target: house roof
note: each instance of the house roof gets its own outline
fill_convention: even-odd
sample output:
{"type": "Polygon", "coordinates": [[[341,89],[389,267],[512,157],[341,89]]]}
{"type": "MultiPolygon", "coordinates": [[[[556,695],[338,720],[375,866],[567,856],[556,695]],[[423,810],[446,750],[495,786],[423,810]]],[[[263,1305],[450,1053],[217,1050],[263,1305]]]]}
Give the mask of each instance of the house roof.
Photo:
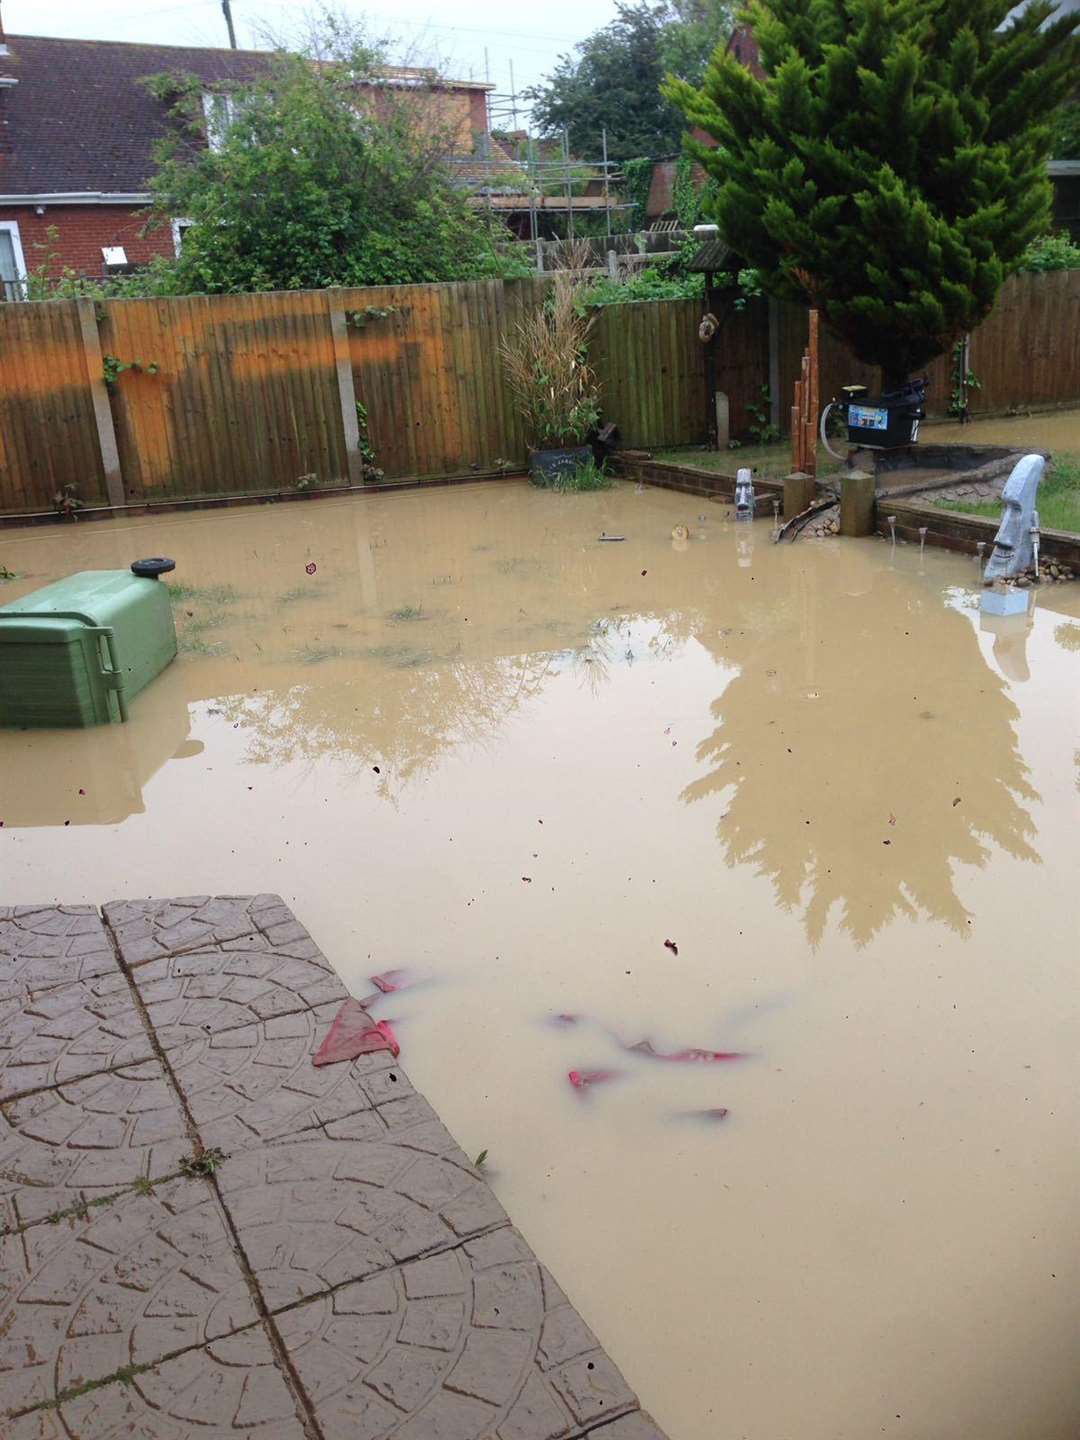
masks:
{"type": "MultiPolygon", "coordinates": [[[[143,196],[154,171],[153,144],[167,132],[167,108],[138,83],[142,78],[169,71],[196,75],[209,86],[250,81],[264,71],[273,58],[269,52],[28,36],[5,34],[8,53],[0,59],[0,75],[18,82],[0,89],[0,106],[6,123],[0,133],[0,196],[143,196]]],[[[428,73],[399,67],[387,71],[386,84],[399,85],[415,76],[429,84],[428,73]]],[[[485,83],[441,81],[445,89],[489,89],[485,83]]]]}
{"type": "Polygon", "coordinates": [[[154,142],[166,133],[166,107],[137,83],[141,78],[166,71],[196,74],[209,85],[251,79],[267,67],[270,55],[258,52],[11,35],[5,37],[10,54],[3,60],[3,72],[19,82],[3,93],[7,124],[0,159],[0,194],[143,193],[155,168],[152,157],[154,142]]]}

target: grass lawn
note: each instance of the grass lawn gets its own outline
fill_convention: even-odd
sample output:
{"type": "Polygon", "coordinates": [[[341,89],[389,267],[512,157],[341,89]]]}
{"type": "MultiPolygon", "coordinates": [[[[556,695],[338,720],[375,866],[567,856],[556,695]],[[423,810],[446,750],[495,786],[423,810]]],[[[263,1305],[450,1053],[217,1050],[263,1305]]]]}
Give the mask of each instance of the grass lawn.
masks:
{"type": "MultiPolygon", "coordinates": [[[[689,466],[694,468],[734,475],[738,468],[749,467],[761,478],[781,478],[791,473],[791,442],[785,440],[764,446],[747,444],[720,451],[695,447],[655,451],[654,456],[658,461],[689,466]]],[[[818,445],[818,475],[829,474],[839,468],[839,462],[835,461],[818,445]]]]}
{"type": "MultiPolygon", "coordinates": [[[[1080,533],[1080,455],[1074,453],[1056,455],[1039,488],[1037,505],[1041,527],[1080,533]]],[[[1000,517],[1003,507],[1000,500],[973,502],[943,499],[932,502],[940,508],[994,518],[1000,517]]]]}

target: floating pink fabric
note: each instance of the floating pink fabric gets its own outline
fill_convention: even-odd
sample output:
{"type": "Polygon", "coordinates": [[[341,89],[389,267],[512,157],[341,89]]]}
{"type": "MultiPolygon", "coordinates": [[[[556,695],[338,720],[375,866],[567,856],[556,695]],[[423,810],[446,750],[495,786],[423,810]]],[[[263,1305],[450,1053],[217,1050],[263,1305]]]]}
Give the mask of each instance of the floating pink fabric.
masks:
{"type": "Polygon", "coordinates": [[[644,1039],[636,1043],[625,1047],[628,1050],[656,1060],[679,1063],[709,1063],[741,1060],[747,1058],[745,1052],[728,1052],[712,1051],[694,1047],[674,1052],[657,1052],[648,1039],[644,1039]]]}
{"type": "Polygon", "coordinates": [[[587,1071],[571,1070],[568,1074],[569,1081],[576,1090],[584,1090],[596,1084],[607,1082],[616,1078],[622,1073],[617,1070],[601,1070],[587,1071]]]}
{"type": "Polygon", "coordinates": [[[374,1023],[359,1001],[351,998],[344,1002],[334,1019],[322,1044],[313,1059],[313,1065],[317,1067],[354,1059],[362,1054],[388,1049],[395,1058],[400,1054],[400,1048],[390,1024],[385,1021],[374,1023]]]}
{"type": "Polygon", "coordinates": [[[369,977],[379,990],[385,993],[391,993],[407,988],[412,982],[406,969],[397,968],[369,977]]]}

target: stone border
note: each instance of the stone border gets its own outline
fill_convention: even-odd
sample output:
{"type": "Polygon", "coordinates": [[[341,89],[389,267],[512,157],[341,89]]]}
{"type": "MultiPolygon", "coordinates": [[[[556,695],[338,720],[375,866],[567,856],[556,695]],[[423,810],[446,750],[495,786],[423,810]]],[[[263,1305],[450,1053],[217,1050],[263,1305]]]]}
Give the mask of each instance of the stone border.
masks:
{"type": "Polygon", "coordinates": [[[103,907],[0,907],[0,1122],[0,1428],[6,1440],[245,1440],[665,1440],[597,1340],[509,1220],[489,1186],[386,1050],[316,1069],[311,1061],[348,992],[309,934],[276,895],[115,902],[103,907]]]}
{"type": "MultiPolygon", "coordinates": [[[[896,515],[896,537],[918,544],[920,527],[927,527],[926,544],[976,554],[978,542],[985,543],[988,558],[999,523],[996,519],[949,510],[932,504],[921,504],[911,499],[887,502],[879,495],[877,508],[876,529],[879,535],[889,539],[888,515],[896,515]]],[[[1080,571],[1080,535],[1054,529],[1042,529],[1040,537],[1040,557],[1066,566],[1074,571],[1080,571]]]]}
{"type": "MultiPolygon", "coordinates": [[[[734,473],[708,471],[690,466],[658,461],[647,451],[624,450],[616,452],[613,461],[615,472],[623,478],[652,486],[717,500],[733,500],[736,477],[734,473]]],[[[754,486],[757,495],[783,499],[783,480],[755,477],[754,486]]]]}

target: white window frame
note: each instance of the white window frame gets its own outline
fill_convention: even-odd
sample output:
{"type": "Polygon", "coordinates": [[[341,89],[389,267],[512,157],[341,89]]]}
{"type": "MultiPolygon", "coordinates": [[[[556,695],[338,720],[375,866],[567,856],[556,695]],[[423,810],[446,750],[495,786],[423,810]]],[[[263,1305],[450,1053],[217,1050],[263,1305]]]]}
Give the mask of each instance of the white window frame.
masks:
{"type": "Polygon", "coordinates": [[[28,298],[27,283],[28,276],[21,241],[18,221],[0,221],[0,231],[10,234],[16,270],[16,282],[17,288],[21,288],[21,295],[17,295],[15,299],[24,301],[28,298]]]}
{"type": "Polygon", "coordinates": [[[178,258],[180,257],[184,231],[192,226],[194,222],[185,217],[174,217],[171,222],[171,230],[174,255],[178,258]]]}
{"type": "Polygon", "coordinates": [[[220,151],[223,147],[225,139],[237,116],[237,108],[236,97],[228,91],[204,91],[202,95],[202,107],[206,125],[205,130],[208,149],[214,152],[220,151]]]}

